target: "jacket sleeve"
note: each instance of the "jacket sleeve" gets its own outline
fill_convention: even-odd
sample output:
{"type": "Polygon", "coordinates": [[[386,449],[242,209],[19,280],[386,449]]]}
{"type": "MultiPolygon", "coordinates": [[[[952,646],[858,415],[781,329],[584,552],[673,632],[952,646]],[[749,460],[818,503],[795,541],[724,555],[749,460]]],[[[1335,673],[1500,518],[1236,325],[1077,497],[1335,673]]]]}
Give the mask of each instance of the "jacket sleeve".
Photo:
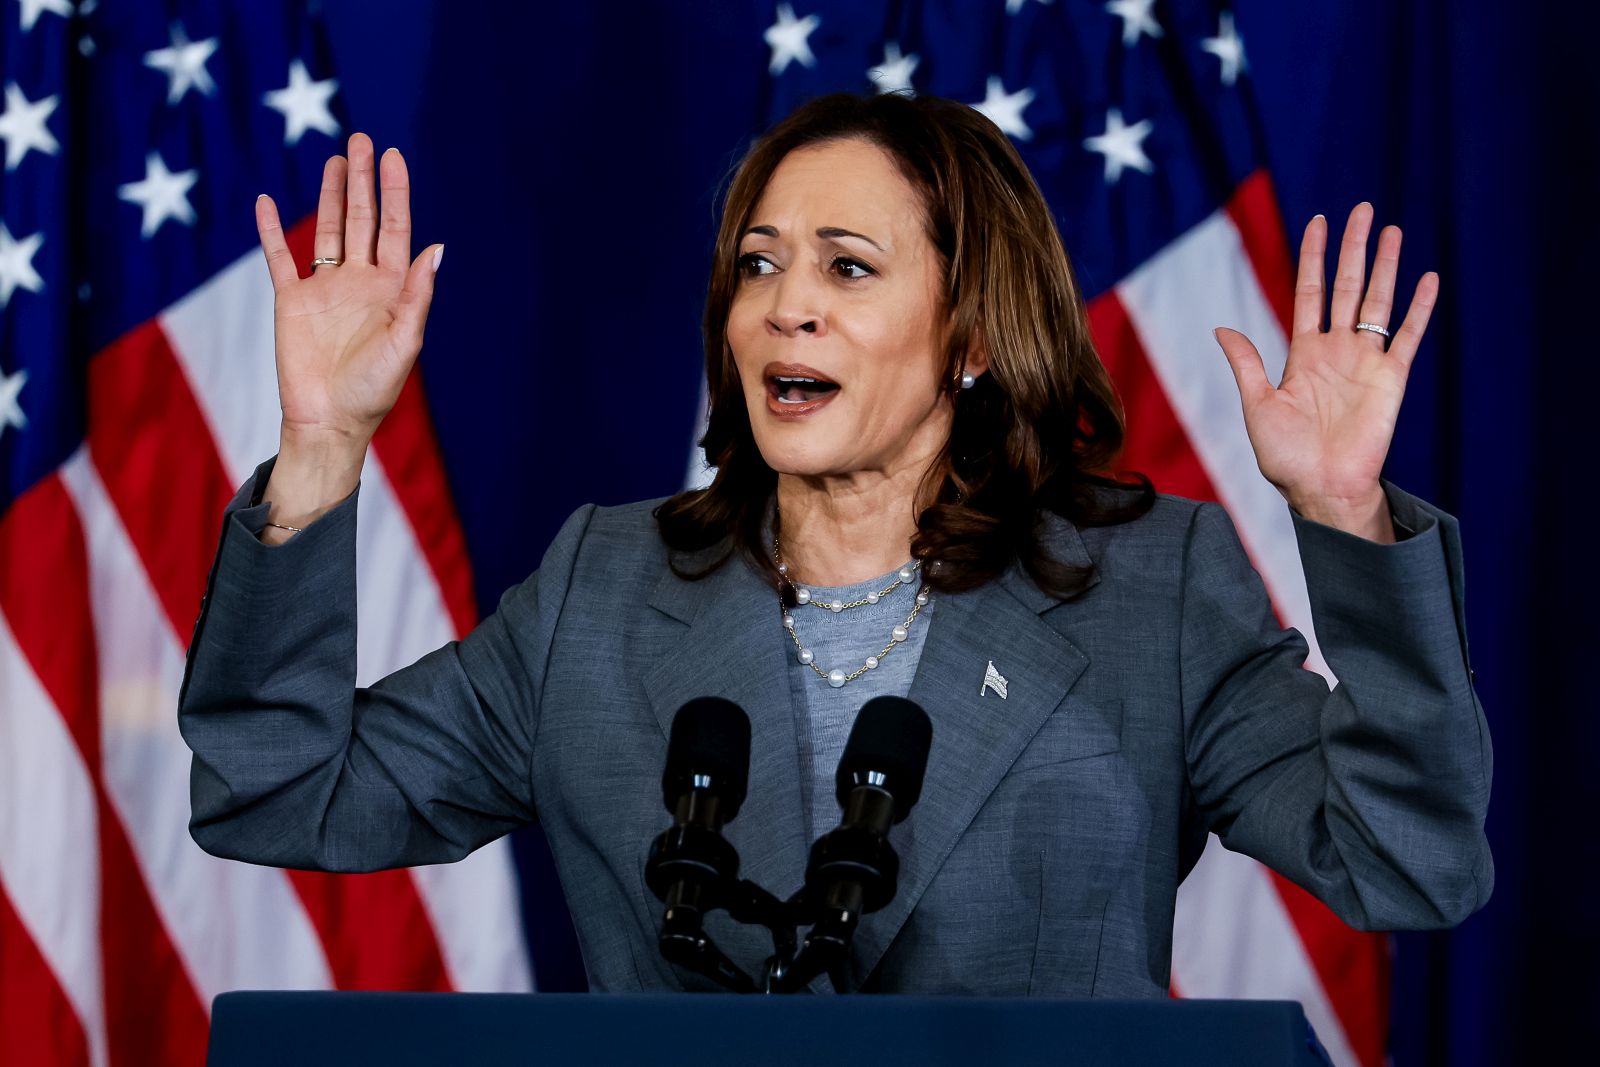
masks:
{"type": "Polygon", "coordinates": [[[1394,517],[1413,534],[1391,546],[1371,542],[1292,513],[1321,652],[1339,682],[1331,690],[1322,676],[1302,667],[1309,647],[1298,629],[1280,630],[1261,578],[1251,566],[1228,515],[1218,504],[1201,504],[1192,518],[1185,554],[1180,663],[1190,790],[1202,823],[1230,849],[1253,856],[1314,894],[1358,929],[1427,929],[1455,924],[1484,904],[1493,888],[1493,866],[1484,830],[1492,766],[1490,739],[1468,663],[1460,534],[1455,518],[1384,481],[1394,517]]]}
{"type": "Polygon", "coordinates": [[[364,689],[356,687],[356,492],[286,542],[272,547],[258,540],[269,506],[254,503],[276,459],[264,462],[225,509],[222,535],[188,652],[178,711],[181,732],[192,751],[190,834],[213,855],[271,865],[334,871],[363,871],[455,860],[535,817],[529,772],[546,660],[591,507],[569,518],[536,573],[504,594],[497,610],[462,640],[449,643],[364,689]]]}

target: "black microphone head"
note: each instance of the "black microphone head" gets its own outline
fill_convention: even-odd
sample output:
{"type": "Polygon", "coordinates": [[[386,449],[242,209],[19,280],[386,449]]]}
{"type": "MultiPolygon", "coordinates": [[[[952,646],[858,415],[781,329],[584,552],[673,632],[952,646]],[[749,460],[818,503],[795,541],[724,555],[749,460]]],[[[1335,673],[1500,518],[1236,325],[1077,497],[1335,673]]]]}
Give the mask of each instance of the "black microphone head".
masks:
{"type": "Polygon", "coordinates": [[[717,697],[700,697],[687,702],[675,716],[671,728],[666,765],[662,778],[663,800],[668,811],[675,811],[677,799],[693,788],[695,776],[707,776],[722,801],[725,821],[733,820],[746,796],[749,769],[751,730],[748,716],[736,703],[717,697]]]}
{"type": "Polygon", "coordinates": [[[876,784],[890,792],[895,801],[895,822],[902,820],[919,798],[931,745],[932,725],[926,713],[915,702],[895,696],[880,696],[869,701],[861,708],[850,734],[835,777],[838,802],[844,806],[851,789],[859,785],[876,784]]]}

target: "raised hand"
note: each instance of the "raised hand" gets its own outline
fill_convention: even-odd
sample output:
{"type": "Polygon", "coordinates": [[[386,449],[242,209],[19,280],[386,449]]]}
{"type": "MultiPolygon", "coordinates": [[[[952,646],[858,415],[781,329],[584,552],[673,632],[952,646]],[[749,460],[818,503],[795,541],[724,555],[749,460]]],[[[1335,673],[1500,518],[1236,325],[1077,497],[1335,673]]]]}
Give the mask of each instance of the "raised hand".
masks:
{"type": "Polygon", "coordinates": [[[1393,541],[1393,530],[1379,478],[1393,434],[1409,371],[1438,295],[1439,275],[1429,271],[1420,279],[1403,321],[1388,341],[1381,332],[1356,328],[1359,322],[1389,329],[1402,236],[1397,226],[1385,227],[1380,236],[1370,284],[1363,286],[1367,244],[1373,217],[1372,205],[1364,202],[1352,209],[1344,232],[1328,314],[1328,329],[1322,329],[1327,220],[1319,214],[1307,225],[1301,245],[1292,330],[1284,375],[1275,389],[1267,377],[1258,350],[1242,332],[1220,327],[1215,334],[1232,368],[1241,396],[1246,426],[1261,472],[1301,515],[1375,540],[1393,541]]]}
{"type": "Polygon", "coordinates": [[[262,499],[273,507],[262,540],[276,544],[348,496],[357,484],[368,442],[395,402],[418,355],[443,245],[431,246],[413,261],[410,257],[409,177],[403,156],[392,148],[375,164],[372,141],[363,133],[349,137],[347,158],[333,155],[325,165],[314,242],[315,265],[309,278],[301,278],[286,243],[276,205],[265,195],[256,201],[256,222],[275,292],[276,367],[282,413],[279,456],[262,499]],[[381,214],[374,190],[374,169],[381,185],[381,214]]]}
{"type": "Polygon", "coordinates": [[[376,166],[382,190],[381,215],[374,194],[374,157],[371,139],[359,131],[348,138],[349,157],[332,156],[325,165],[315,233],[314,258],[339,262],[317,265],[309,278],[301,278],[287,246],[275,203],[265,195],[256,200],[256,222],[276,294],[275,316],[277,372],[285,432],[339,434],[365,442],[392,407],[419,352],[442,245],[429,247],[412,262],[408,171],[400,151],[390,148],[376,166]]]}

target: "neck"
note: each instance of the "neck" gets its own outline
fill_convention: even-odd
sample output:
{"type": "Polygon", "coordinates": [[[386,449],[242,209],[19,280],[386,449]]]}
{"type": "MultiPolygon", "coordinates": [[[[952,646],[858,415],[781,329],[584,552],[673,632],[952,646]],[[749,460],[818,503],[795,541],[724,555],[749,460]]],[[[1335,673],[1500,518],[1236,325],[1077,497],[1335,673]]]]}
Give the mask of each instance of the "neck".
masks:
{"type": "Polygon", "coordinates": [[[858,583],[890,572],[907,562],[922,503],[918,496],[930,456],[921,462],[909,463],[891,471],[859,472],[844,477],[779,474],[777,488],[782,556],[792,580],[806,585],[839,586],[858,583]]]}

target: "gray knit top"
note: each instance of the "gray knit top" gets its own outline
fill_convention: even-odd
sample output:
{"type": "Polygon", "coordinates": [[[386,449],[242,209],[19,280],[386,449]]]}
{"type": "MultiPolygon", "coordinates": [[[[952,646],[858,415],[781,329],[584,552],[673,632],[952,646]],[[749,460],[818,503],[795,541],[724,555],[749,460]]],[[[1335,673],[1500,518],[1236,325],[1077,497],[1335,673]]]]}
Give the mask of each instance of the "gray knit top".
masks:
{"type": "MultiPolygon", "coordinates": [[[[908,695],[937,598],[926,604],[908,629],[908,637],[880,658],[880,665],[837,689],[798,659],[798,650],[788,641],[790,685],[798,739],[802,801],[806,812],[808,842],[838,825],[842,813],[835,798],[835,773],[858,710],[869,700],[880,695],[908,695]]],[[[863,666],[868,656],[877,656],[890,642],[891,631],[911,613],[921,581],[920,573],[912,583],[904,583],[878,602],[836,612],[810,605],[792,607],[795,635],[815,656],[815,664],[825,672],[836,667],[848,674],[863,666]]],[[[868,581],[842,587],[808,586],[814,601],[825,604],[836,599],[846,604],[886,587],[897,578],[896,571],[868,581]]]]}

